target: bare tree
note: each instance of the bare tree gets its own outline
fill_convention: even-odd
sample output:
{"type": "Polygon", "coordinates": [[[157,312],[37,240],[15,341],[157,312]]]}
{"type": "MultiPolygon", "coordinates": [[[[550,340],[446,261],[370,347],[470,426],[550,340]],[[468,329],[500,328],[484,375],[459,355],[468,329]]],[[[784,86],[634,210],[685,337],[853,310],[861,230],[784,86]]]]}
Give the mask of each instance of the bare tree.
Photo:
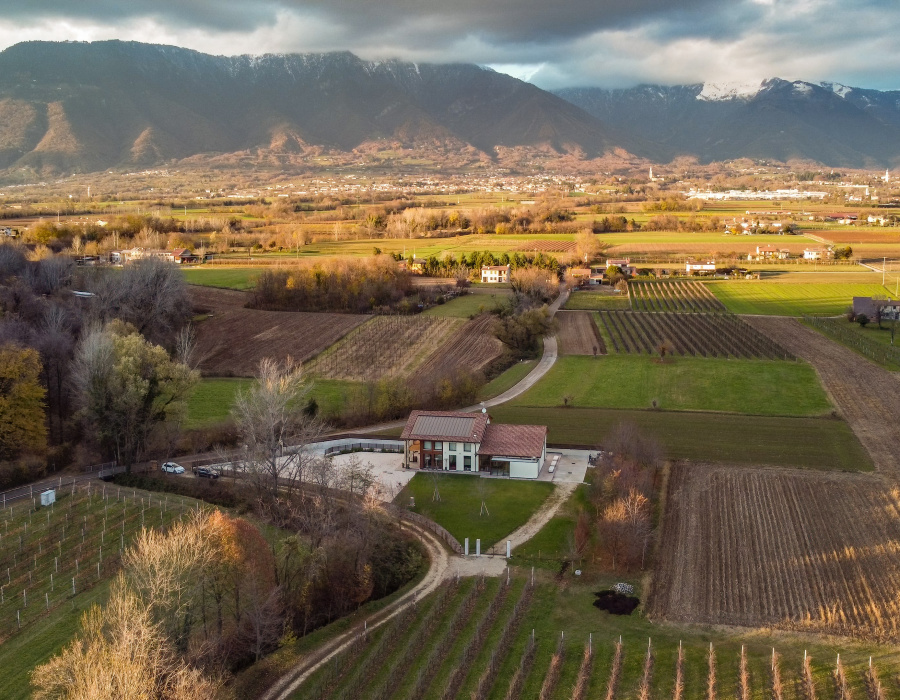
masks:
{"type": "Polygon", "coordinates": [[[249,390],[240,392],[236,398],[232,413],[243,443],[242,467],[259,496],[271,501],[277,498],[280,490],[288,498],[296,493],[313,464],[321,458],[312,452],[311,444],[321,439],[325,429],[324,423],[316,417],[308,415],[303,409],[311,387],[305,380],[301,368],[289,358],[283,363],[267,358],[260,362],[257,380],[249,390]]]}

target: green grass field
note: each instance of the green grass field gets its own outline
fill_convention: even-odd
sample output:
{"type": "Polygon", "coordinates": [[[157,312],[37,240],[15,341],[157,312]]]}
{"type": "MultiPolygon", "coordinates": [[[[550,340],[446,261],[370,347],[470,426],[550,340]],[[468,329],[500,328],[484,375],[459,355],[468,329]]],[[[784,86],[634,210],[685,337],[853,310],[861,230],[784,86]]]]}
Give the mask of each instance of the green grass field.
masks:
{"type": "Polygon", "coordinates": [[[180,271],[188,284],[243,290],[252,289],[255,285],[255,280],[263,271],[259,268],[249,268],[205,266],[206,267],[185,268],[180,271]]]}
{"type": "Polygon", "coordinates": [[[630,309],[630,302],[626,294],[619,294],[615,295],[590,291],[581,291],[579,290],[572,293],[563,307],[566,310],[625,310],[630,309]]]}
{"type": "Polygon", "coordinates": [[[874,468],[867,453],[846,422],[835,419],[759,416],[707,413],[627,410],[594,408],[550,408],[504,405],[491,408],[491,414],[497,422],[548,425],[548,443],[593,446],[601,444],[615,425],[624,421],[631,422],[660,441],[669,458],[770,465],[829,470],[870,471],[874,468]]]}
{"type": "Polygon", "coordinates": [[[227,419],[235,397],[238,391],[248,389],[252,384],[254,380],[243,378],[204,378],[197,384],[188,400],[187,411],[187,419],[185,425],[188,429],[202,428],[217,424],[227,419]]]}
{"type": "Polygon", "coordinates": [[[894,295],[887,289],[879,284],[804,283],[792,284],[775,284],[762,281],[742,281],[708,282],[709,290],[725,304],[729,311],[738,314],[800,316],[804,314],[819,315],[838,315],[843,313],[851,303],[854,296],[894,295]]]}
{"type": "Polygon", "coordinates": [[[434,306],[423,312],[424,316],[436,316],[469,318],[484,312],[488,312],[501,306],[510,297],[509,293],[498,292],[493,294],[472,293],[455,298],[443,304],[434,306]]]}
{"type": "Polygon", "coordinates": [[[597,356],[562,356],[537,384],[510,404],[517,406],[562,407],[567,396],[569,406],[584,407],[640,409],[651,408],[654,399],[661,410],[715,411],[761,415],[816,416],[829,413],[832,407],[812,367],[801,362],[689,357],[672,358],[665,363],[659,363],[656,358],[628,355],[597,356]]]}
{"type": "MultiPolygon", "coordinates": [[[[185,428],[194,429],[212,426],[227,419],[238,391],[249,388],[255,380],[244,378],[204,378],[198,383],[188,401],[185,428]]],[[[361,391],[361,385],[353,382],[339,380],[315,379],[309,396],[317,402],[320,416],[327,420],[341,414],[356,392],[361,391]]]]}
{"type": "Polygon", "coordinates": [[[482,552],[511,533],[527,521],[553,491],[553,485],[547,482],[528,482],[499,479],[488,479],[470,474],[446,475],[418,473],[396,497],[395,502],[404,506],[408,504],[411,496],[415,498],[416,507],[414,511],[439,523],[462,543],[467,536],[470,540],[470,551],[474,552],[475,538],[481,538],[482,552]],[[436,482],[442,500],[434,501],[432,497],[436,482]],[[480,514],[483,497],[490,514],[480,514]]]}
{"type": "Polygon", "coordinates": [[[480,389],[478,396],[478,400],[484,400],[498,396],[514,386],[526,376],[537,364],[537,360],[519,361],[480,389]]]}

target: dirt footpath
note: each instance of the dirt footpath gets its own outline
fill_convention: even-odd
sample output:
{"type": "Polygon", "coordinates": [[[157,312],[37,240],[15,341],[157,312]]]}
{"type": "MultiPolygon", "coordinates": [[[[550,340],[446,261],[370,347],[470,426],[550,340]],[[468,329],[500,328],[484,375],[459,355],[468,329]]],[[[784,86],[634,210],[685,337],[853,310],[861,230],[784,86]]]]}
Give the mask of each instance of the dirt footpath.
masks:
{"type": "Polygon", "coordinates": [[[900,479],[900,378],[842,345],[831,340],[793,319],[785,318],[744,316],[746,321],[796,355],[807,361],[814,367],[831,399],[870,454],[877,470],[895,479],[900,479]]]}

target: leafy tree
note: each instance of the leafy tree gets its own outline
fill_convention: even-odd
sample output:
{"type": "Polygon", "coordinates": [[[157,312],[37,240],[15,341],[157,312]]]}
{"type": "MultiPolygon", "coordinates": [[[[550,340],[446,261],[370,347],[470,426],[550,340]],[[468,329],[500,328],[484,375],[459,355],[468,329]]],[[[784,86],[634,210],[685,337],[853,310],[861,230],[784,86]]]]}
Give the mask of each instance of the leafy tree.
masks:
{"type": "Polygon", "coordinates": [[[44,412],[44,400],[47,393],[40,382],[41,364],[39,354],[34,349],[20,348],[11,344],[0,346],[0,459],[8,460],[17,457],[24,452],[40,452],[46,447],[47,433],[44,412]]]}
{"type": "Polygon", "coordinates": [[[858,314],[856,317],[856,321],[860,326],[864,328],[869,322],[869,317],[865,314],[858,314]]]}
{"type": "Polygon", "coordinates": [[[152,431],[158,426],[181,415],[188,393],[198,379],[198,373],[181,363],[171,359],[163,348],[148,341],[129,325],[114,320],[103,329],[95,329],[87,333],[77,349],[74,376],[86,421],[94,430],[102,447],[129,470],[144,451],[152,431]]]}

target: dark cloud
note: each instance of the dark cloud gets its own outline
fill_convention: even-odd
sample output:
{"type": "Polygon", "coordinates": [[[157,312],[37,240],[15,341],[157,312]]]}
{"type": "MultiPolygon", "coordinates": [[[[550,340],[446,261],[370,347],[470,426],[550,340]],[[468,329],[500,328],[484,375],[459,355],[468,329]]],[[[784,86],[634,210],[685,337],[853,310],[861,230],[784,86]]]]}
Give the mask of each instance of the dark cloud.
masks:
{"type": "Polygon", "coordinates": [[[117,38],[179,45],[217,54],[350,50],[364,58],[443,62],[462,61],[495,66],[548,88],[576,85],[626,86],[640,83],[742,82],[776,76],[788,79],[831,80],[865,87],[898,88],[895,76],[900,74],[900,5],[894,0],[679,0],[243,0],[2,0],[0,48],[25,39],[86,40],[117,38]]]}
{"type": "Polygon", "coordinates": [[[675,5],[669,0],[565,0],[558,2],[543,0],[264,0],[260,2],[243,2],[239,0],[91,0],[76,2],[69,0],[5,0],[3,14],[7,19],[66,18],[103,22],[149,17],[165,23],[181,23],[218,30],[251,30],[259,26],[275,23],[282,12],[316,15],[363,33],[379,32],[394,26],[412,26],[432,36],[443,34],[449,41],[460,33],[475,34],[506,42],[541,41],[580,36],[597,30],[632,25],[657,15],[718,6],[717,0],[680,0],[675,5]]]}

